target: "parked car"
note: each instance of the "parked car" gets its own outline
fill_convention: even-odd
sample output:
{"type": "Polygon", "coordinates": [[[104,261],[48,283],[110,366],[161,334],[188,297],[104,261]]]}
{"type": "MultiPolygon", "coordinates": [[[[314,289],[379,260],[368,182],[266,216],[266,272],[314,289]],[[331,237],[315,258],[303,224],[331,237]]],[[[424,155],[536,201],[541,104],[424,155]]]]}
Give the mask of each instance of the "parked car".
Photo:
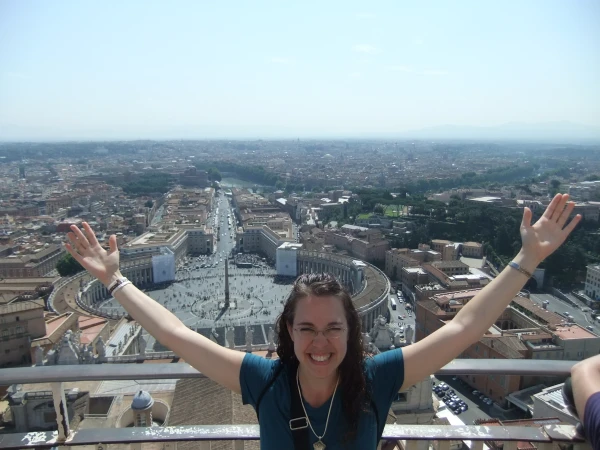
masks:
{"type": "Polygon", "coordinates": [[[480,394],[478,390],[474,390],[472,393],[473,395],[478,396],[480,394]]]}

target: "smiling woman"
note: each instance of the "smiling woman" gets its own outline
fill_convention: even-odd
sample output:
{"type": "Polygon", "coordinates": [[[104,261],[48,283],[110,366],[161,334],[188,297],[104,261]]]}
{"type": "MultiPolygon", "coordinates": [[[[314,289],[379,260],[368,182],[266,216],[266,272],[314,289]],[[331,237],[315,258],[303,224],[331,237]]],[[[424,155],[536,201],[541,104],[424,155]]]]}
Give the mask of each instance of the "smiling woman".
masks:
{"type": "Polygon", "coordinates": [[[208,377],[237,393],[241,393],[243,402],[252,405],[259,416],[261,448],[268,450],[284,448],[347,449],[375,449],[382,434],[388,409],[401,388],[409,387],[435,372],[460,354],[483,335],[522,288],[537,265],[557,249],[581,220],[579,214],[567,224],[574,207],[568,195],[557,194],[536,224],[531,225],[532,211],[525,207],[521,227],[522,248],[511,264],[464,306],[451,322],[412,345],[384,352],[373,357],[364,353],[359,317],[349,294],[332,274],[304,274],[297,279],[277,323],[279,337],[278,360],[272,360],[222,347],[188,328],[172,313],[139,290],[120,273],[116,236],[110,236],[108,251],[100,246],[91,227],[84,222],[84,232],[72,225],[66,249],[79,263],[102,282],[135,320],[154,337],[208,377]]]}

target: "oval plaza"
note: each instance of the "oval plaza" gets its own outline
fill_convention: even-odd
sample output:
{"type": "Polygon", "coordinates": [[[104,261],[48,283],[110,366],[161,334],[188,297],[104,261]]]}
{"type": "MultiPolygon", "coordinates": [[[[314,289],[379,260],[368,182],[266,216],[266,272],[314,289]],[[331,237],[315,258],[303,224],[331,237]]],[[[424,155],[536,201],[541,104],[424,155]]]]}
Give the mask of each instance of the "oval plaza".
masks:
{"type": "MultiPolygon", "coordinates": [[[[206,243],[214,239],[200,229],[181,229],[174,232],[135,240],[121,249],[121,272],[139,287],[148,289],[147,293],[177,315],[188,326],[208,336],[213,332],[219,342],[225,332],[219,333],[219,327],[230,326],[236,328],[236,345],[242,344],[243,329],[247,326],[259,327],[254,339],[257,345],[265,343],[269,325],[273,325],[282,308],[282,303],[289,293],[291,284],[296,276],[304,273],[319,272],[331,272],[349,289],[362,321],[363,331],[370,331],[377,316],[386,314],[390,287],[389,281],[384,273],[376,267],[357,259],[342,255],[302,250],[302,244],[291,242],[273,242],[273,233],[265,228],[264,238],[261,228],[254,236],[265,239],[265,245],[275,245],[275,267],[265,263],[250,265],[236,265],[234,256],[224,255],[225,263],[213,257],[214,264],[200,266],[196,256],[189,256],[198,254],[199,241],[206,243]],[[231,306],[224,314],[220,314],[226,301],[231,306]]],[[[112,318],[120,317],[124,312],[115,299],[108,299],[108,291],[96,280],[84,282],[82,277],[78,299],[79,306],[94,314],[112,318]]]]}

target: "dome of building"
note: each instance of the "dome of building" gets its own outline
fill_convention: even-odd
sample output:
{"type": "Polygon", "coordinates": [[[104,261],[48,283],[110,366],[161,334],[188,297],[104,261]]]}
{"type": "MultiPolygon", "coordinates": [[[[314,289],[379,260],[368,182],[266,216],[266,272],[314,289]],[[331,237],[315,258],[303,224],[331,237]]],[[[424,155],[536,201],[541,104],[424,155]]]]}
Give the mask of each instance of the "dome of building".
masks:
{"type": "Polygon", "coordinates": [[[324,158],[331,159],[335,158],[330,154],[325,154],[323,157],[324,158]]]}
{"type": "Polygon", "coordinates": [[[154,401],[151,395],[147,391],[139,390],[135,395],[132,401],[131,408],[134,410],[144,410],[149,408],[153,406],[154,401]]]}

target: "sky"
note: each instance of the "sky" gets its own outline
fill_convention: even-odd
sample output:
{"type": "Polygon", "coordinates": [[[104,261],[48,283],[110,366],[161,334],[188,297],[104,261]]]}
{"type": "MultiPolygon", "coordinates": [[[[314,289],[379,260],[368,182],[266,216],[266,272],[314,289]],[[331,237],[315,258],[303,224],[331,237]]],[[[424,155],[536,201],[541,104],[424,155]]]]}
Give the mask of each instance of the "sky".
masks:
{"type": "Polygon", "coordinates": [[[306,137],[391,134],[445,125],[486,127],[515,122],[538,123],[565,121],[600,128],[600,2],[596,0],[400,1],[218,1],[54,1],[0,0],[0,140],[185,138],[306,137]]]}

